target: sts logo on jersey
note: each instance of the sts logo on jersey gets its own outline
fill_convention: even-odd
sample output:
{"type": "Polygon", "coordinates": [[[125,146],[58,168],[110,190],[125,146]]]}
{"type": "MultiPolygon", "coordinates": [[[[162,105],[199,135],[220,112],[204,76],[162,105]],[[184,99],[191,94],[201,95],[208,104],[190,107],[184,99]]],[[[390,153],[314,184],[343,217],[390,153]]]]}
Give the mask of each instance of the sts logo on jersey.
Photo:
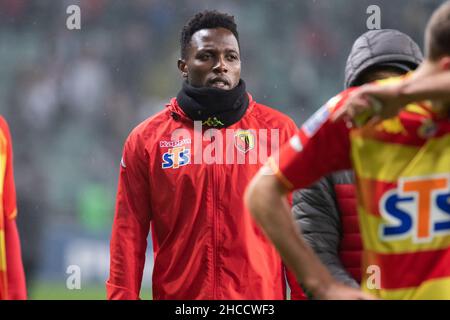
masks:
{"type": "Polygon", "coordinates": [[[171,168],[176,169],[182,166],[186,165],[190,163],[190,149],[189,149],[184,146],[181,147],[169,148],[167,152],[162,155],[162,167],[163,169],[167,169],[171,168]]]}
{"type": "Polygon", "coordinates": [[[390,190],[385,193],[380,200],[379,206],[380,212],[384,220],[379,229],[381,239],[386,241],[402,239],[412,236],[413,241],[417,243],[431,242],[435,236],[444,235],[450,235],[450,174],[433,176],[400,179],[398,185],[398,189],[390,190]]]}

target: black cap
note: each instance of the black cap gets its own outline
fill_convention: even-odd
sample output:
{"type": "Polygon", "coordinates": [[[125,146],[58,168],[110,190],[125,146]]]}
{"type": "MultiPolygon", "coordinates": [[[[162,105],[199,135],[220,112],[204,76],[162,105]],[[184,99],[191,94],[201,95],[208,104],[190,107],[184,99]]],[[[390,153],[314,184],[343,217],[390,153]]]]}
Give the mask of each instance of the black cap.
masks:
{"type": "Polygon", "coordinates": [[[418,45],[407,35],[397,30],[389,29],[383,29],[381,30],[372,30],[365,33],[358,38],[354,43],[350,54],[347,60],[345,72],[345,87],[347,88],[355,85],[357,78],[366,70],[371,67],[378,66],[388,66],[398,68],[407,72],[415,69],[423,61],[423,55],[418,45]]]}

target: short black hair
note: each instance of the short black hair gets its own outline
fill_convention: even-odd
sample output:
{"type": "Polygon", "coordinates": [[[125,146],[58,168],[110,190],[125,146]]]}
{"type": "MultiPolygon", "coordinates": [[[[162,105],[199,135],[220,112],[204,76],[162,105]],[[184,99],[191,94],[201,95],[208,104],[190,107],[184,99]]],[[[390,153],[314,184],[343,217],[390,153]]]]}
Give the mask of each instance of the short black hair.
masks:
{"type": "Polygon", "coordinates": [[[237,26],[235,22],[234,17],[228,14],[219,12],[215,10],[212,11],[206,10],[198,13],[190,19],[182,29],[180,42],[181,46],[181,56],[183,59],[186,58],[187,49],[190,43],[193,34],[198,31],[203,29],[207,29],[224,28],[228,30],[233,33],[236,38],[239,46],[239,38],[237,30],[237,26]]]}
{"type": "MultiPolygon", "coordinates": [[[[352,83],[351,87],[352,86],[361,86],[368,83],[387,78],[404,75],[408,72],[403,69],[391,66],[387,66],[380,64],[382,65],[375,65],[368,68],[361,72],[352,83]]],[[[417,67],[411,64],[410,66],[411,70],[417,69],[415,68],[417,67]]],[[[404,63],[405,65],[408,63],[404,63]]]]}

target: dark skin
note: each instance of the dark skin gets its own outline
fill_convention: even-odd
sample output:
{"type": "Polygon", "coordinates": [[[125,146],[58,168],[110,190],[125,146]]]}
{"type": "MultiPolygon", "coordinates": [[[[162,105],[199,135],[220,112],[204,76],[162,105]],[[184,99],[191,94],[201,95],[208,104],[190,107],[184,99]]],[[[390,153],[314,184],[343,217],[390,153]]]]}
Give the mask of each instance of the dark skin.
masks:
{"type": "Polygon", "coordinates": [[[239,46],[236,37],[228,30],[224,28],[217,28],[213,29],[203,29],[198,31],[193,34],[187,51],[186,58],[178,60],[178,68],[189,84],[195,87],[213,87],[225,90],[230,90],[237,86],[240,80],[241,64],[239,46]]]}

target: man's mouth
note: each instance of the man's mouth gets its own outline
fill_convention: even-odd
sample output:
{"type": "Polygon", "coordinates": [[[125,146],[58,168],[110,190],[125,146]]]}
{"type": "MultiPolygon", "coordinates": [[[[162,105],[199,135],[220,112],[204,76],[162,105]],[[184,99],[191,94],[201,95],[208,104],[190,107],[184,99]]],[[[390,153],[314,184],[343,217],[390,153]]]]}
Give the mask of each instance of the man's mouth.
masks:
{"type": "Polygon", "coordinates": [[[229,87],[229,82],[226,80],[221,78],[218,78],[211,80],[209,83],[211,87],[222,89],[225,89],[229,87]]]}

